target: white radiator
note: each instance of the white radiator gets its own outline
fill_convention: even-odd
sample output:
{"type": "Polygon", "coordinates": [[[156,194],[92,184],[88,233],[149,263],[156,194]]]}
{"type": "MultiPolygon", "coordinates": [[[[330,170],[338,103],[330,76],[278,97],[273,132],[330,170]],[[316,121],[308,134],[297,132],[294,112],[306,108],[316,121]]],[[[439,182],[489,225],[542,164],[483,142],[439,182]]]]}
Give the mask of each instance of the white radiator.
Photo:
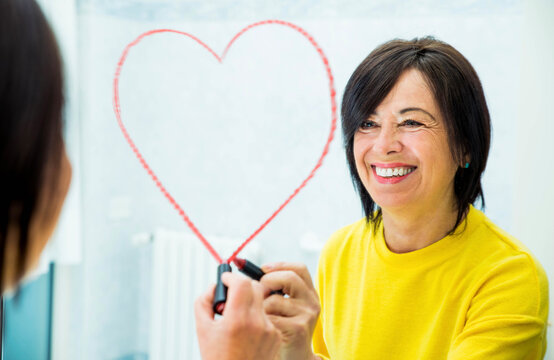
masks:
{"type": "MultiPolygon", "coordinates": [[[[207,289],[210,284],[215,283],[217,263],[197,238],[193,234],[163,230],[157,230],[153,238],[153,244],[150,329],[149,360],[201,360],[198,348],[194,318],[194,300],[207,289]]],[[[229,239],[218,237],[206,237],[223,258],[228,257],[241,243],[241,239],[229,239]]],[[[258,245],[253,241],[240,254],[258,264],[261,257],[258,245]]]]}

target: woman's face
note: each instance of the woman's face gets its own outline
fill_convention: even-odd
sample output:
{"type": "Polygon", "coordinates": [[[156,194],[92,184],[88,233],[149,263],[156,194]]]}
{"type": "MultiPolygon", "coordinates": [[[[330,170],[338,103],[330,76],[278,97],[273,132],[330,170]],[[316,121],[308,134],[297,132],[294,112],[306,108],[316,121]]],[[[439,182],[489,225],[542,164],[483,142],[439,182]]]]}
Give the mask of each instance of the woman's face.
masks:
{"type": "Polygon", "coordinates": [[[412,69],[403,73],[392,90],[355,134],[353,149],[357,170],[363,184],[373,199],[385,211],[419,212],[442,205],[455,206],[454,186],[454,176],[459,165],[453,159],[449,148],[446,128],[439,109],[432,94],[423,76],[419,71],[412,69]]]}

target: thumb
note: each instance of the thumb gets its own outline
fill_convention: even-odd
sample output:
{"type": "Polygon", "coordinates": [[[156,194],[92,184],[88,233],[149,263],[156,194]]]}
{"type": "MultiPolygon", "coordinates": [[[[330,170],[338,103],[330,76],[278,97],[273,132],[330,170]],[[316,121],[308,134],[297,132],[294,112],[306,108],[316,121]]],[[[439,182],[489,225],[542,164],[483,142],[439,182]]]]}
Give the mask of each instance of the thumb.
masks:
{"type": "Polygon", "coordinates": [[[214,314],[212,306],[214,295],[215,284],[212,284],[205,293],[204,293],[196,299],[194,305],[196,322],[198,326],[207,322],[211,322],[214,318],[214,314]]]}

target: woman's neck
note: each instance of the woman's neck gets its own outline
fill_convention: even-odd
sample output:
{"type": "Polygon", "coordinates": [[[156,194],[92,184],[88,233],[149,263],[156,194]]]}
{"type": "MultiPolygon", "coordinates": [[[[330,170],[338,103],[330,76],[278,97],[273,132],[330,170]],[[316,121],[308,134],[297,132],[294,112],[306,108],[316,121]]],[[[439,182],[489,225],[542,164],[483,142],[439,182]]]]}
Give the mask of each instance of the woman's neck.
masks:
{"type": "Polygon", "coordinates": [[[454,227],[457,217],[457,210],[452,201],[445,201],[432,208],[424,208],[417,211],[408,211],[404,210],[396,211],[392,211],[382,210],[382,218],[384,229],[385,240],[388,247],[393,253],[405,253],[421,249],[430,245],[442,239],[454,227]]]}

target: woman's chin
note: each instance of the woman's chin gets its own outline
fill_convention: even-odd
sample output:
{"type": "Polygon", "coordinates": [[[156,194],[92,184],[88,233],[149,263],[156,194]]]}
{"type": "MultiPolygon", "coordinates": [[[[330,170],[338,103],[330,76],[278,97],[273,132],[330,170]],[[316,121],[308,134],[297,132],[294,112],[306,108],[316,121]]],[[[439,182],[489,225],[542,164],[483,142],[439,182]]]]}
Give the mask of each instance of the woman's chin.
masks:
{"type": "Polygon", "coordinates": [[[398,194],[393,195],[389,194],[381,194],[383,195],[372,196],[376,204],[378,204],[380,208],[384,211],[395,211],[408,209],[410,204],[415,201],[411,197],[398,195],[398,194]]]}

